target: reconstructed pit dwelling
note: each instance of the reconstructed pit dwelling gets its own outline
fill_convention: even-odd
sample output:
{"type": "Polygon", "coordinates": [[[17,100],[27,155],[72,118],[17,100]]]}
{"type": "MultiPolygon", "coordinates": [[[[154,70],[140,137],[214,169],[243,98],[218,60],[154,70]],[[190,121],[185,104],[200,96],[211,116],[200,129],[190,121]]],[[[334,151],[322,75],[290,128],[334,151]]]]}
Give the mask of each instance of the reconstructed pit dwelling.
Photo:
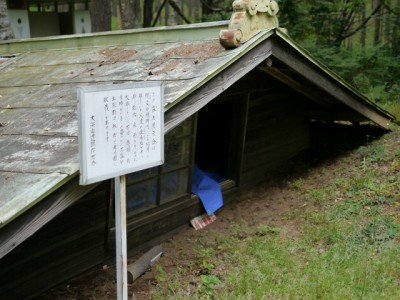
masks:
{"type": "Polygon", "coordinates": [[[204,211],[199,199],[192,194],[192,175],[195,162],[201,169],[221,174],[220,188],[225,192],[255,183],[310,145],[310,122],[315,120],[360,122],[369,121],[388,130],[392,116],[371,102],[311,56],[278,27],[276,15],[278,8],[274,1],[234,1],[234,11],[231,21],[167,27],[9,41],[0,44],[0,299],[20,299],[29,298],[72,277],[98,266],[114,256],[114,234],[113,187],[111,179],[85,186],[79,186],[77,106],[77,87],[145,81],[163,81],[165,86],[165,164],[128,175],[127,199],[128,213],[128,248],[132,251],[142,248],[170,233],[204,211]]]}

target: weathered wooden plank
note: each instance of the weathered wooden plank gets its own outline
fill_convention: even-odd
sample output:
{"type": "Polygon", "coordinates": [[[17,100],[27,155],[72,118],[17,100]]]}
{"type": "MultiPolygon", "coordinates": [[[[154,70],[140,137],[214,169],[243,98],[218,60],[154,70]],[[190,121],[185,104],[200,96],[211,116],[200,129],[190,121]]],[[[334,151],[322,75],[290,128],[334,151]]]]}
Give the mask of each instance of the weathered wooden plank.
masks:
{"type": "Polygon", "coordinates": [[[4,284],[0,284],[0,294],[4,296],[4,300],[11,299],[28,299],[43,292],[56,285],[66,281],[66,280],[83,273],[94,267],[99,266],[104,258],[104,249],[101,242],[101,235],[95,239],[87,239],[87,241],[92,246],[81,248],[85,250],[78,252],[71,251],[63,253],[57,253],[57,257],[45,258],[36,262],[35,269],[21,269],[15,270],[7,275],[8,279],[4,284]],[[21,278],[21,272],[25,274],[21,278]]]}
{"type": "Polygon", "coordinates": [[[73,105],[60,107],[47,107],[25,108],[10,108],[1,110],[0,121],[3,125],[0,129],[0,133],[5,136],[1,139],[4,140],[6,135],[41,135],[56,136],[77,137],[78,133],[77,118],[77,107],[74,102],[73,105]]]}
{"type": "Polygon", "coordinates": [[[228,21],[219,21],[206,23],[185,25],[181,26],[159,27],[107,32],[88,34],[52,37],[30,39],[28,40],[9,40],[0,42],[0,54],[6,54],[30,52],[53,49],[86,48],[86,47],[107,46],[111,47],[140,44],[154,44],[170,42],[175,42],[208,41],[212,37],[218,37],[220,30],[227,27],[228,21]]]}
{"type": "Polygon", "coordinates": [[[185,81],[194,78],[200,78],[200,81],[216,68],[225,64],[230,58],[230,56],[209,58],[202,61],[194,56],[193,58],[181,58],[167,57],[160,54],[160,57],[156,57],[152,60],[118,61],[114,63],[100,63],[72,64],[60,66],[56,65],[17,67],[6,70],[2,75],[2,80],[0,83],[0,87],[17,86],[57,85],[61,84],[76,83],[77,85],[85,83],[110,83],[121,81],[141,81],[152,80],[185,81]]]}
{"type": "Polygon", "coordinates": [[[275,132],[266,132],[262,130],[258,131],[260,137],[252,138],[251,140],[249,136],[246,142],[245,154],[258,153],[262,154],[262,152],[267,150],[271,148],[275,148],[279,145],[285,146],[288,142],[296,140],[300,138],[303,139],[308,140],[309,134],[305,124],[298,124],[297,129],[295,130],[280,130],[279,128],[275,128],[275,132]]]}
{"type": "MultiPolygon", "coordinates": [[[[140,54],[140,59],[145,59],[144,54],[145,53],[150,56],[146,58],[151,59],[150,45],[139,45],[135,46],[131,45],[127,45],[122,47],[104,47],[82,48],[77,48],[52,50],[33,52],[20,58],[17,63],[14,64],[14,67],[51,66],[57,66],[62,68],[66,65],[94,63],[113,63],[117,61],[131,61],[136,60],[139,52],[140,54]]],[[[154,47],[152,56],[154,56],[154,47]]]]}
{"type": "MultiPolygon", "coordinates": [[[[74,225],[69,227],[61,224],[55,219],[56,223],[52,222],[47,223],[53,225],[58,224],[58,229],[52,231],[54,236],[48,234],[44,236],[39,233],[32,238],[33,242],[29,239],[8,255],[4,257],[4,261],[0,261],[1,270],[0,275],[16,271],[24,268],[27,272],[29,269],[29,275],[25,275],[22,280],[28,280],[36,277],[37,274],[43,272],[51,272],[52,269],[67,262],[67,257],[74,257],[79,260],[80,254],[96,247],[104,248],[104,211],[103,214],[103,219],[96,224],[88,224],[82,220],[76,221],[74,225]],[[47,267],[47,262],[51,262],[52,267],[47,267]],[[68,232],[68,235],[62,233],[64,230],[68,232]],[[39,265],[44,264],[44,266],[39,265]]],[[[86,212],[86,217],[95,217],[95,214],[86,212]]],[[[42,230],[48,232],[47,224],[42,230]]],[[[71,264],[75,262],[70,261],[71,264]]]]}
{"type": "MultiPolygon", "coordinates": [[[[13,108],[54,108],[67,106],[70,107],[77,107],[77,97],[76,90],[77,86],[76,82],[71,84],[63,84],[53,85],[49,84],[41,85],[4,87],[0,87],[0,95],[2,96],[0,99],[0,109],[13,108]]],[[[90,83],[79,83],[79,86],[86,86],[90,83]]],[[[91,85],[96,85],[96,83],[92,83],[91,85]]]]}
{"type": "MultiPolygon", "coordinates": [[[[105,241],[104,237],[106,218],[106,199],[109,193],[107,185],[102,184],[68,208],[54,219],[41,228],[34,236],[27,240],[14,251],[0,260],[0,278],[7,276],[8,281],[0,281],[0,295],[6,295],[12,299],[23,299],[31,297],[35,294],[88,270],[104,261],[106,254],[105,241]],[[23,289],[17,288],[24,285],[23,289]]],[[[49,204],[65,193],[59,191],[43,200],[49,204]]],[[[76,179],[75,182],[71,182],[71,189],[78,184],[76,179]]],[[[29,218],[24,219],[29,222],[29,218]]]]}
{"type": "Polygon", "coordinates": [[[367,119],[366,117],[355,111],[347,110],[345,109],[341,111],[336,110],[334,111],[311,110],[306,113],[308,117],[308,118],[316,120],[333,121],[346,121],[357,122],[366,121],[367,119]]]}
{"type": "Polygon", "coordinates": [[[289,120],[294,117],[298,120],[300,111],[304,115],[304,108],[305,102],[301,99],[291,98],[282,98],[277,101],[266,98],[261,100],[265,103],[261,103],[254,105],[250,105],[249,112],[252,116],[251,122],[255,123],[263,121],[263,122],[259,124],[260,126],[265,122],[269,124],[275,124],[278,122],[282,123],[284,119],[285,120],[289,120]],[[295,106],[289,102],[291,99],[295,99],[297,105],[295,106]],[[300,105],[303,104],[303,107],[300,105]]]}
{"type": "Polygon", "coordinates": [[[283,40],[273,39],[272,42],[273,56],[284,63],[288,66],[319,87],[341,102],[342,102],[384,128],[389,129],[392,116],[382,110],[360,94],[356,92],[341,80],[332,76],[326,71],[315,64],[309,62],[312,61],[289,47],[283,40]]]}
{"type": "Polygon", "coordinates": [[[271,76],[275,78],[284,83],[291,88],[296,91],[311,99],[317,103],[323,106],[328,108],[333,105],[330,101],[321,95],[322,93],[319,94],[313,91],[315,90],[309,88],[304,84],[298,82],[294,79],[288,76],[273,66],[266,66],[268,65],[259,68],[271,76]]]}
{"type": "Polygon", "coordinates": [[[4,172],[0,172],[0,185],[1,189],[0,206],[0,228],[4,226],[12,220],[23,213],[41,200],[65,180],[69,177],[65,174],[56,173],[52,174],[38,174],[22,173],[4,172]],[[30,187],[28,188],[20,188],[22,187],[30,187]]]}
{"type": "Polygon", "coordinates": [[[8,144],[1,148],[2,157],[0,157],[0,170],[3,172],[28,173],[49,174],[54,173],[70,175],[76,172],[79,168],[78,161],[78,144],[77,137],[62,137],[40,136],[31,135],[23,136],[12,136],[0,135],[0,144],[8,144]]]}
{"type": "Polygon", "coordinates": [[[94,69],[98,67],[98,63],[89,63],[83,64],[66,65],[61,68],[53,65],[49,66],[43,66],[37,65],[33,66],[8,68],[2,71],[2,79],[0,83],[0,87],[17,86],[24,86],[54,84],[77,82],[76,78],[81,74],[89,75],[86,81],[93,81],[90,77],[90,70],[94,69]]]}
{"type": "Polygon", "coordinates": [[[217,38],[209,41],[195,41],[188,43],[177,42],[169,43],[159,43],[156,48],[151,44],[116,46],[102,46],[87,48],[77,48],[53,50],[33,52],[28,55],[17,55],[18,59],[14,59],[12,66],[14,68],[42,66],[56,66],[62,68],[68,65],[91,64],[95,63],[101,65],[112,65],[118,62],[131,62],[157,65],[162,62],[169,59],[193,59],[198,63],[206,60],[211,57],[218,57],[223,58],[231,53],[225,50],[220,46],[217,38]]]}
{"type": "Polygon", "coordinates": [[[309,147],[309,140],[307,135],[299,137],[273,144],[265,146],[256,151],[246,152],[244,160],[244,170],[247,171],[259,165],[280,159],[281,162],[286,160],[289,153],[290,154],[297,153],[309,147]]]}
{"type": "Polygon", "coordinates": [[[181,226],[189,223],[187,221],[203,212],[204,212],[204,208],[199,201],[190,200],[183,205],[180,205],[173,210],[169,210],[171,214],[166,214],[166,210],[163,210],[163,213],[159,214],[157,218],[154,218],[152,222],[147,222],[147,217],[145,222],[140,224],[136,222],[136,226],[134,227],[128,226],[128,248],[133,249],[141,244],[149,241],[156,238],[161,234],[164,234],[171,230],[181,226]]]}

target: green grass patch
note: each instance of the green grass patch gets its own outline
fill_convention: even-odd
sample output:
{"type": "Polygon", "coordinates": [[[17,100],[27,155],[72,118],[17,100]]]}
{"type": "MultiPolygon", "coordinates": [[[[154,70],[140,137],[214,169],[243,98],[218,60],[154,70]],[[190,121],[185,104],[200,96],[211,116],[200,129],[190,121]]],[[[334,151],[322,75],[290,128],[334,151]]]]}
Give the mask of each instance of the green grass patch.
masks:
{"type": "Polygon", "coordinates": [[[239,252],[234,252],[235,257],[234,266],[228,273],[226,280],[227,287],[216,295],[216,299],[398,299],[400,295],[398,285],[400,272],[397,267],[400,262],[400,250],[397,243],[393,242],[393,238],[397,235],[397,226],[390,222],[381,221],[376,223],[369,223],[361,228],[354,226],[344,226],[338,223],[327,223],[318,227],[310,226],[299,239],[285,239],[281,236],[271,235],[267,237],[254,236],[246,242],[246,247],[239,252]],[[370,241],[385,243],[378,246],[370,241]]]}

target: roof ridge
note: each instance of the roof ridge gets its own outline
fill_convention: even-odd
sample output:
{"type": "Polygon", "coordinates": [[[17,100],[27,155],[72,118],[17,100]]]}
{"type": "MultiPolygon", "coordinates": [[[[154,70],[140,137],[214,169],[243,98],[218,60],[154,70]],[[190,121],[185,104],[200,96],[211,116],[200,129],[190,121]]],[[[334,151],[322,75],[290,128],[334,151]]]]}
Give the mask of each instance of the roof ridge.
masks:
{"type": "Polygon", "coordinates": [[[0,55],[50,50],[79,48],[109,46],[123,46],[152,43],[183,42],[188,41],[217,39],[220,30],[226,28],[229,21],[217,21],[215,22],[209,22],[192,24],[134,29],[82,34],[67,35],[35,38],[15,40],[0,41],[0,55]]]}

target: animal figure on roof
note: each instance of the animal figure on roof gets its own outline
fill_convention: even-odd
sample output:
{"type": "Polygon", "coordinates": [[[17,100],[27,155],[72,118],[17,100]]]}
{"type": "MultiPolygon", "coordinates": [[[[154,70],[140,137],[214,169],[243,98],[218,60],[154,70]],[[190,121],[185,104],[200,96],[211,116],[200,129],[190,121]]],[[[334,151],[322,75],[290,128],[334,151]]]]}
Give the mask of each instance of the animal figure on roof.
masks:
{"type": "Polygon", "coordinates": [[[279,7],[276,1],[272,0],[235,0],[232,5],[233,7],[233,12],[230,21],[229,26],[227,30],[221,30],[220,35],[220,43],[226,49],[238,47],[240,44],[245,42],[262,30],[279,27],[279,23],[277,18],[277,14],[279,10],[279,7]]]}

